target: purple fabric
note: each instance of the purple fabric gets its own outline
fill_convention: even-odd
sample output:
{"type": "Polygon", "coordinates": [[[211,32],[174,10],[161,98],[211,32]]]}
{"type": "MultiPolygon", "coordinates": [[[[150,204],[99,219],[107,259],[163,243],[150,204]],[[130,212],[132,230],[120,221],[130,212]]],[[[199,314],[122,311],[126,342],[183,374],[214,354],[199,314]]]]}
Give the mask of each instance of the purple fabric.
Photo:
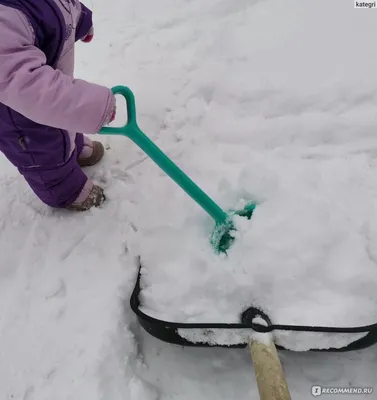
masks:
{"type": "Polygon", "coordinates": [[[77,156],[79,157],[83,150],[85,142],[85,138],[83,134],[79,133],[77,133],[75,139],[75,146],[77,150],[77,156]]]}
{"type": "Polygon", "coordinates": [[[29,22],[33,27],[35,35],[35,45],[45,53],[48,65],[55,66],[60,55],[66,33],[66,27],[60,11],[53,0],[34,1],[24,0],[0,0],[0,4],[17,9],[27,16],[29,22]],[[61,22],[58,24],[54,23],[57,19],[61,22]],[[41,20],[45,23],[42,25],[38,23],[41,20]]]}
{"type": "Polygon", "coordinates": [[[81,3],[81,15],[78,24],[76,28],[75,40],[77,41],[85,37],[89,31],[93,24],[92,21],[92,12],[85,5],[81,3]]]}
{"type": "Polygon", "coordinates": [[[64,207],[72,203],[79,194],[87,179],[76,162],[77,155],[81,150],[75,148],[83,137],[74,132],[95,133],[103,126],[112,104],[113,98],[111,91],[107,88],[80,80],[73,79],[73,49],[77,32],[73,33],[72,23],[75,18],[82,32],[91,24],[91,13],[86,12],[77,0],[0,0],[0,149],[5,155],[20,171],[41,200],[52,207],[64,207]],[[54,32],[64,32],[65,41],[53,41],[54,32]],[[41,44],[47,42],[47,38],[51,39],[47,47],[43,49],[41,44]],[[56,60],[56,65],[49,65],[47,60],[56,60]]]}
{"type": "MultiPolygon", "coordinates": [[[[54,165],[50,166],[46,165],[33,169],[20,167],[19,170],[23,175],[34,192],[44,203],[52,207],[64,207],[73,203],[78,198],[88,179],[77,163],[76,159],[82,147],[83,140],[81,135],[76,135],[76,146],[68,161],[58,166],[54,165]]],[[[55,158],[50,160],[55,162],[55,158]]]]}

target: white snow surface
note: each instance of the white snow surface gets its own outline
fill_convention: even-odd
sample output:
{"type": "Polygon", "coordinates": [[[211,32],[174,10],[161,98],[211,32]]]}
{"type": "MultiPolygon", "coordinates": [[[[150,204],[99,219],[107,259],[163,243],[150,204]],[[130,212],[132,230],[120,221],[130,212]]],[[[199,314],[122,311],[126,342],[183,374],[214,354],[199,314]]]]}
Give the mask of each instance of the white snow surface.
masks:
{"type": "MultiPolygon", "coordinates": [[[[11,165],[1,157],[0,191],[0,399],[11,400],[122,400],[259,398],[247,350],[216,348],[183,348],[159,342],[141,329],[128,304],[138,270],[136,260],[139,255],[143,263],[142,310],[161,318],[182,322],[234,322],[245,305],[260,305],[275,323],[320,324],[352,326],[376,322],[377,235],[376,206],[377,174],[377,100],[376,9],[356,10],[352,1],[262,0],[258,1],[198,0],[113,0],[111,7],[103,0],[90,0],[95,20],[95,40],[91,45],[78,44],[76,76],[110,86],[125,84],[135,92],[140,127],[190,176],[225,209],[240,206],[244,200],[259,203],[251,222],[236,217],[237,239],[227,259],[214,255],[208,241],[214,222],[126,138],[99,137],[108,149],[104,162],[88,170],[88,175],[104,186],[108,199],[102,208],[79,214],[50,209],[39,202],[11,165]]],[[[293,399],[311,399],[311,385],[375,387],[376,346],[365,350],[347,353],[280,352],[281,358],[293,399]]],[[[354,340],[355,336],[296,335],[276,332],[276,342],[299,351],[315,347],[342,346],[354,340]]],[[[357,394],[352,398],[374,398],[357,394]]]]}

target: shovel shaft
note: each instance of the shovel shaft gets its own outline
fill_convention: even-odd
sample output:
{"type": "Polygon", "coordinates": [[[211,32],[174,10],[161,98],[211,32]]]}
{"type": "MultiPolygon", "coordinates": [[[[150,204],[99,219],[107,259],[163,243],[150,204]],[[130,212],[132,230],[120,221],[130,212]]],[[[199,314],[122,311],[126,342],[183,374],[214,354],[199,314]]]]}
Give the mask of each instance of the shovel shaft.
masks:
{"type": "Polygon", "coordinates": [[[122,86],[113,88],[113,94],[120,94],[124,96],[127,102],[128,123],[123,127],[117,128],[106,127],[101,129],[100,133],[105,134],[122,135],[128,137],[138,146],[174,181],[199,205],[218,223],[225,223],[228,217],[226,213],[202,190],[156,145],[141,131],[136,122],[136,110],[134,96],[130,89],[122,86]]]}
{"type": "Polygon", "coordinates": [[[221,223],[225,222],[227,218],[227,214],[201,189],[164,153],[139,129],[138,133],[134,135],[131,139],[137,145],[174,181],[198,204],[217,222],[221,223]]]}
{"type": "Polygon", "coordinates": [[[290,394],[282,366],[275,346],[271,339],[268,344],[258,341],[249,340],[249,349],[253,361],[256,380],[260,397],[260,400],[291,400],[290,394]]]}

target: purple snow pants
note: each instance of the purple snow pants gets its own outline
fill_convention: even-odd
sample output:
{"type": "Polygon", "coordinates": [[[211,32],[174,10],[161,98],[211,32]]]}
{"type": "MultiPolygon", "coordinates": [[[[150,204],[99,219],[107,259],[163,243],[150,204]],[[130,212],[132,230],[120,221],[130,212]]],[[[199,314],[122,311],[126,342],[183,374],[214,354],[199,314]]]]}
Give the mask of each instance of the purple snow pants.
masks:
{"type": "Polygon", "coordinates": [[[0,131],[0,149],[13,165],[15,165],[38,197],[46,204],[52,207],[62,208],[73,203],[79,195],[85,184],[88,178],[81,169],[77,162],[77,157],[81,152],[83,147],[84,141],[83,135],[78,133],[75,138],[75,148],[72,152],[71,145],[71,141],[68,132],[58,129],[40,126],[40,129],[32,135],[29,129],[24,136],[22,130],[17,133],[2,135],[0,131]]]}

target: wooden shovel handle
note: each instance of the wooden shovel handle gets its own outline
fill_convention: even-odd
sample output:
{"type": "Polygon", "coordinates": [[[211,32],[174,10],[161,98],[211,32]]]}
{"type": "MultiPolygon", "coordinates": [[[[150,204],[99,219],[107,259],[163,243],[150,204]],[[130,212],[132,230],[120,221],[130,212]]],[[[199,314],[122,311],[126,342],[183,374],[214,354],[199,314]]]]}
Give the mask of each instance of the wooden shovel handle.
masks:
{"type": "Polygon", "coordinates": [[[273,341],[269,339],[269,344],[265,344],[260,341],[249,340],[249,348],[253,362],[258,389],[260,397],[260,400],[292,400],[288,388],[288,387],[276,348],[273,341]]]}

